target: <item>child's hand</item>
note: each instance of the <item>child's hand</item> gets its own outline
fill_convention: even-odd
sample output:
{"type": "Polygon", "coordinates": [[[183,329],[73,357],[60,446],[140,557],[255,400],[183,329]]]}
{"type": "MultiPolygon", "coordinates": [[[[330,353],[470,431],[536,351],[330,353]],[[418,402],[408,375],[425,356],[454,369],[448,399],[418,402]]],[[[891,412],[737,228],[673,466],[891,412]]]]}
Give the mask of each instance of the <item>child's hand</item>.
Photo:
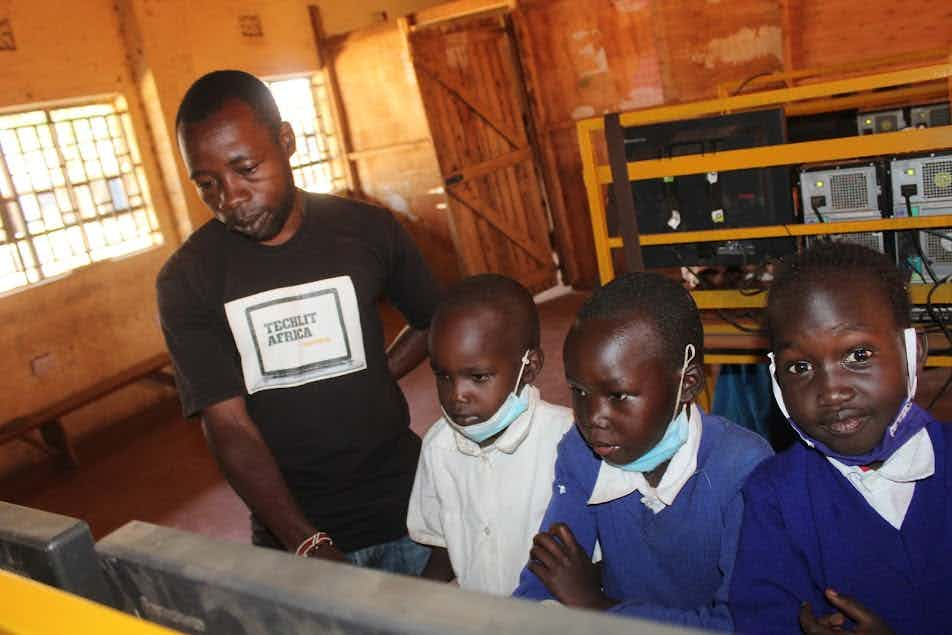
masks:
{"type": "Polygon", "coordinates": [[[601,609],[608,608],[616,603],[602,593],[600,571],[588,555],[579,545],[570,529],[564,523],[557,523],[550,528],[548,532],[539,533],[534,537],[528,567],[543,583],[546,587],[559,601],[568,606],[601,609]]]}
{"type": "Polygon", "coordinates": [[[809,604],[805,602],[800,611],[799,618],[801,628],[806,635],[844,632],[846,618],[851,620],[857,625],[853,632],[862,635],[893,635],[893,631],[874,613],[852,598],[842,595],[831,589],[827,589],[825,594],[829,602],[841,610],[830,615],[820,618],[815,617],[809,604]]]}

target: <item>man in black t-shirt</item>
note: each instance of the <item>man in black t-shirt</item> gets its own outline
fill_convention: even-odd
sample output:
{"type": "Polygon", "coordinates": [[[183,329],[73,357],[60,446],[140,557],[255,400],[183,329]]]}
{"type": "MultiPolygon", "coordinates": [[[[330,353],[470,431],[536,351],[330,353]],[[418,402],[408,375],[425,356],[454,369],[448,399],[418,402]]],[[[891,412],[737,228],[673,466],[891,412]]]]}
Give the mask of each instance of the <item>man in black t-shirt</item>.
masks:
{"type": "Polygon", "coordinates": [[[162,326],[176,370],[185,415],[200,414],[208,443],[227,479],[252,510],[253,541],[260,545],[406,573],[419,573],[429,552],[406,537],[406,509],[421,443],[409,427],[408,407],[396,381],[426,357],[425,334],[438,298],[437,286],[409,236],[386,210],[342,198],[305,193],[294,186],[289,160],[295,149],[294,131],[281,119],[268,87],[252,76],[238,71],[217,71],[200,78],[186,93],[176,119],[180,150],[191,178],[215,218],[192,234],[161,269],[157,287],[162,326]],[[387,351],[376,304],[387,297],[410,323],[387,351]]]}

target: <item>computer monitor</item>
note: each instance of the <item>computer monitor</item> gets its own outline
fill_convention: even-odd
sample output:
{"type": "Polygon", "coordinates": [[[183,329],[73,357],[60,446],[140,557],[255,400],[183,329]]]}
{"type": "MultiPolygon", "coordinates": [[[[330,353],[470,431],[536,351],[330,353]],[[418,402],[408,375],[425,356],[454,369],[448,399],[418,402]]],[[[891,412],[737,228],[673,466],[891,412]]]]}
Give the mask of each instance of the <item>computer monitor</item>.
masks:
{"type": "MultiPolygon", "coordinates": [[[[793,222],[793,209],[790,170],[787,166],[774,167],[631,181],[639,234],[653,234],[787,224],[793,222]]],[[[624,128],[625,157],[627,161],[667,158],[781,144],[787,141],[783,109],[771,109],[728,115],[624,128]]],[[[754,240],[740,240],[643,247],[644,264],[649,267],[671,267],[685,265],[734,265],[757,264],[793,251],[796,243],[789,238],[754,240]]],[[[609,233],[619,234],[609,218],[609,233]]]]}
{"type": "Polygon", "coordinates": [[[0,567],[18,574],[109,606],[114,603],[100,568],[89,526],[81,520],[0,501],[0,567]]]}
{"type": "Polygon", "coordinates": [[[238,635],[264,633],[311,633],[431,635],[448,634],[472,635],[582,633],[594,635],[633,632],[655,635],[699,633],[691,630],[583,611],[550,607],[524,601],[461,591],[457,587],[314,559],[305,559],[283,552],[234,543],[216,541],[206,537],[132,521],[96,544],[110,585],[114,588],[123,610],[187,633],[238,635]]]}

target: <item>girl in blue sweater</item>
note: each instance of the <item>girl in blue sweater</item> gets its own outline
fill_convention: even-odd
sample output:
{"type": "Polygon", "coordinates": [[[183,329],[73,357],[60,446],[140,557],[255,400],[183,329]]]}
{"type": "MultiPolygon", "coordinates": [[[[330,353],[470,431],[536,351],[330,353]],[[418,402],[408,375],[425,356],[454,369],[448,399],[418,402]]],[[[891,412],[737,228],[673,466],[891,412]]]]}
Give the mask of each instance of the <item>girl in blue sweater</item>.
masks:
{"type": "Polygon", "coordinates": [[[532,599],[555,599],[566,605],[608,610],[614,613],[725,631],[733,626],[726,602],[742,512],[741,486],[748,473],[771,452],[763,438],[719,418],[702,414],[692,402],[704,383],[700,357],[704,337],[699,315],[691,295],[676,282],[653,273],[624,275],[597,291],[581,309],[564,343],[565,373],[572,392],[576,427],[568,432],[559,446],[551,501],[514,596],[532,599]],[[597,543],[602,555],[601,567],[591,564],[597,543]]]}
{"type": "Polygon", "coordinates": [[[784,262],[771,287],[767,312],[771,343],[775,398],[803,442],[759,466],[746,484],[744,518],[730,599],[736,630],[750,634],[859,632],[919,635],[952,634],[952,433],[914,403],[917,372],[925,358],[925,347],[910,325],[910,305],[903,277],[887,256],[847,242],[817,246],[784,262]]]}

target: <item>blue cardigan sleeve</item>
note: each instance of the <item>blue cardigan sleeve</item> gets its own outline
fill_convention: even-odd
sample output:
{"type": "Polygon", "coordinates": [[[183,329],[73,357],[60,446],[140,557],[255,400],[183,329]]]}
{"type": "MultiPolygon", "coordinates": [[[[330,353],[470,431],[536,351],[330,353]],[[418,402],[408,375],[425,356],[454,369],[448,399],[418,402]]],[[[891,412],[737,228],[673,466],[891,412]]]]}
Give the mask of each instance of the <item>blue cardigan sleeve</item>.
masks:
{"type": "MultiPolygon", "coordinates": [[[[778,634],[801,634],[798,614],[802,601],[810,602],[815,611],[825,609],[826,602],[812,582],[808,564],[808,556],[795,544],[780,507],[777,489],[766,469],[759,469],[753,473],[744,490],[745,505],[736,561],[729,597],[731,611],[737,633],[778,634]]],[[[786,478],[798,479],[803,476],[790,473],[786,478]]]]}
{"type": "MultiPolygon", "coordinates": [[[[568,431],[559,447],[551,498],[540,527],[540,531],[547,530],[556,523],[561,522],[566,524],[572,531],[578,543],[591,557],[597,537],[597,528],[595,515],[588,507],[587,502],[591,494],[592,484],[586,483],[587,479],[581,478],[581,463],[587,459],[582,452],[586,447],[575,429],[568,431]]],[[[554,597],[534,573],[524,566],[517,589],[513,592],[513,597],[535,600],[555,599],[554,597]]]]}

